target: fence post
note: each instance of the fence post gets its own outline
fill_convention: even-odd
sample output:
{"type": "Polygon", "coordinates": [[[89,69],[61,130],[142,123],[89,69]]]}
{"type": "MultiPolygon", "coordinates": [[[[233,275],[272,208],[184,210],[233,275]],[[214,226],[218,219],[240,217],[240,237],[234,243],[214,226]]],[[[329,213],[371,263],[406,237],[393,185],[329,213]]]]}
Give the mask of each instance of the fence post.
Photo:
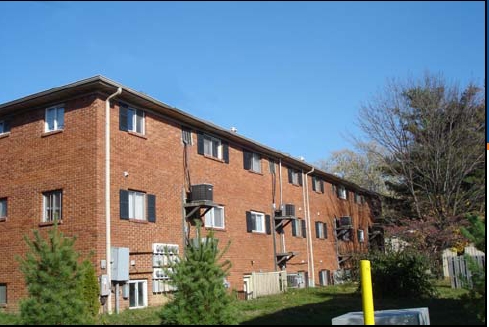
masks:
{"type": "Polygon", "coordinates": [[[364,325],[375,325],[374,311],[373,298],[372,285],[371,278],[370,265],[370,261],[366,260],[361,260],[360,263],[361,283],[362,295],[362,305],[364,316],[364,325]]]}

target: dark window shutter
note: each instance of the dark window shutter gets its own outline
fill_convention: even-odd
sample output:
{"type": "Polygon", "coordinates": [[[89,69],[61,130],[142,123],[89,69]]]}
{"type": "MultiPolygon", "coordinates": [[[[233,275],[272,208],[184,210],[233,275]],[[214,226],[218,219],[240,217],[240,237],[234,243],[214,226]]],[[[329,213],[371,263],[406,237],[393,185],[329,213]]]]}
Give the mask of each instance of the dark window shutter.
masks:
{"type": "Polygon", "coordinates": [[[266,232],[266,234],[271,235],[271,222],[270,215],[265,215],[266,232]]]}
{"type": "Polygon", "coordinates": [[[300,186],[301,186],[303,185],[302,174],[301,172],[297,172],[298,174],[298,181],[300,186]]]}
{"type": "Polygon", "coordinates": [[[312,189],[313,191],[317,191],[316,189],[315,180],[316,182],[316,177],[312,176],[311,175],[312,185],[312,189]]]}
{"type": "Polygon", "coordinates": [[[322,224],[319,222],[315,222],[316,234],[316,238],[320,238],[319,229],[319,224],[322,224]]]}
{"type": "Polygon", "coordinates": [[[10,124],[9,120],[5,120],[4,123],[4,132],[6,133],[10,132],[10,124]]]}
{"type": "Polygon", "coordinates": [[[292,178],[292,169],[290,168],[288,168],[288,179],[289,183],[293,183],[292,178]]]}
{"type": "Polygon", "coordinates": [[[119,103],[119,127],[121,131],[128,131],[128,108],[126,104],[119,103]]]}
{"type": "Polygon", "coordinates": [[[251,212],[247,211],[246,212],[246,220],[247,232],[250,233],[253,231],[253,224],[251,212]]]}
{"type": "Polygon", "coordinates": [[[197,133],[198,143],[197,150],[198,154],[204,155],[204,137],[202,133],[200,132],[197,133]]]}
{"type": "Polygon", "coordinates": [[[129,192],[126,190],[120,190],[120,219],[129,219],[129,192]]]}
{"type": "Polygon", "coordinates": [[[245,170],[250,170],[251,168],[251,164],[252,154],[251,152],[243,151],[243,165],[245,170]]]}
{"type": "Polygon", "coordinates": [[[229,163],[229,146],[227,142],[222,142],[222,151],[223,159],[225,163],[229,163]]]}
{"type": "Polygon", "coordinates": [[[324,238],[326,239],[328,238],[327,229],[327,224],[325,223],[323,223],[324,234],[324,238]]]}
{"type": "Polygon", "coordinates": [[[301,220],[302,228],[302,237],[305,238],[307,237],[306,232],[306,224],[305,220],[301,220]]]}
{"type": "Polygon", "coordinates": [[[292,236],[297,236],[297,231],[296,233],[297,228],[298,220],[293,220],[292,229],[292,236]]]}
{"type": "Polygon", "coordinates": [[[324,280],[324,275],[322,270],[320,271],[319,272],[319,281],[320,285],[325,285],[324,280]]]}
{"type": "Polygon", "coordinates": [[[155,204],[156,196],[151,194],[148,194],[146,195],[147,199],[147,216],[148,222],[152,222],[155,223],[156,221],[156,209],[155,204]]]}
{"type": "Polygon", "coordinates": [[[321,193],[325,194],[324,193],[324,184],[323,180],[320,180],[320,183],[321,193]]]}

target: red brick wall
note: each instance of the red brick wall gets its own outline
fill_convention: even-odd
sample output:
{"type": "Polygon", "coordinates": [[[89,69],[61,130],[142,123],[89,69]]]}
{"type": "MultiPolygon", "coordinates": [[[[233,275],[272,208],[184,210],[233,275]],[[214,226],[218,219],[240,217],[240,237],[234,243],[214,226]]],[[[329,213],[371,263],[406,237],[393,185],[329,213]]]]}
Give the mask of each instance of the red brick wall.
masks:
{"type": "MultiPolygon", "coordinates": [[[[44,107],[18,115],[13,121],[11,135],[0,139],[0,197],[9,197],[9,211],[7,221],[0,223],[0,256],[5,259],[0,268],[0,282],[8,285],[8,309],[15,308],[15,303],[27,293],[14,256],[23,254],[27,250],[21,237],[32,229],[41,229],[44,233],[50,227],[39,227],[42,213],[42,192],[63,188],[63,223],[60,229],[68,234],[78,236],[77,248],[85,255],[94,250],[94,262],[100,275],[106,271],[100,269],[100,260],[105,259],[105,143],[104,138],[105,96],[89,95],[65,102],[65,128],[63,132],[43,137],[44,107]]],[[[151,306],[166,301],[163,295],[152,296],[152,244],[156,242],[178,244],[183,247],[182,191],[184,186],[184,148],[181,138],[181,126],[153,112],[146,111],[145,136],[119,130],[119,105],[111,107],[111,232],[112,246],[128,247],[134,264],[130,266],[130,279],[143,279],[148,281],[148,301],[151,306]],[[119,189],[132,189],[156,195],[156,223],[120,220],[119,189]]],[[[192,184],[209,183],[214,186],[214,202],[225,207],[225,229],[214,232],[222,247],[230,240],[231,244],[225,258],[231,260],[233,266],[229,278],[232,289],[243,290],[243,275],[255,271],[274,271],[273,235],[246,232],[246,211],[257,211],[272,216],[272,178],[267,157],[261,160],[261,174],[243,169],[243,145],[231,143],[229,147],[229,164],[197,154],[197,135],[193,130],[193,145],[188,147],[188,164],[192,184]]],[[[331,192],[331,185],[325,181],[325,194],[312,191],[310,175],[308,181],[311,217],[315,283],[319,284],[318,273],[321,269],[337,270],[337,261],[333,233],[333,218],[348,215],[353,217],[355,229],[361,226],[365,229],[371,218],[367,206],[353,203],[353,196],[348,201],[339,199],[331,192]],[[327,222],[328,239],[315,239],[315,221],[327,222]]],[[[287,265],[287,272],[308,271],[310,265],[306,238],[292,236],[290,223],[284,230],[285,251],[299,252],[287,265]]],[[[281,165],[283,203],[294,203],[297,217],[305,219],[304,187],[288,184],[287,165],[281,165]]],[[[277,161],[275,204],[280,205],[279,165],[277,161]]],[[[277,252],[281,252],[281,235],[275,234],[277,252]]],[[[129,307],[128,301],[121,298],[121,308],[129,307]]]]}

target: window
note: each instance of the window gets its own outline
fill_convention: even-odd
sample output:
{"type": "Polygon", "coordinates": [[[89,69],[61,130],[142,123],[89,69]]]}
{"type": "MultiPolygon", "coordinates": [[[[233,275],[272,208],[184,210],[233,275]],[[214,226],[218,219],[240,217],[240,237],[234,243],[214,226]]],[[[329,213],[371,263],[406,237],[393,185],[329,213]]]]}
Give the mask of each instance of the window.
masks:
{"type": "Polygon", "coordinates": [[[319,282],[321,286],[326,286],[330,284],[330,277],[331,275],[329,270],[320,270],[319,273],[319,282]]]}
{"type": "Polygon", "coordinates": [[[293,221],[292,228],[292,236],[301,237],[306,238],[306,224],[305,220],[298,219],[294,219],[293,221]]]}
{"type": "Polygon", "coordinates": [[[10,132],[10,126],[8,122],[9,121],[3,120],[1,121],[0,122],[0,135],[5,134],[10,132]]]}
{"type": "Polygon", "coordinates": [[[55,107],[47,108],[45,114],[45,132],[60,130],[64,129],[64,107],[62,106],[57,106],[55,107]]]}
{"type": "Polygon", "coordinates": [[[229,147],[227,142],[224,142],[219,139],[203,133],[198,133],[198,152],[199,154],[211,157],[222,160],[226,163],[229,163],[229,147]]]}
{"type": "Polygon", "coordinates": [[[144,220],[145,218],[145,193],[138,192],[134,191],[129,191],[129,218],[131,219],[144,220]]]}
{"type": "Polygon", "coordinates": [[[145,135],[145,112],[140,109],[131,108],[126,105],[121,103],[120,105],[119,126],[120,130],[125,131],[129,131],[140,134],[145,135]]]}
{"type": "Polygon", "coordinates": [[[43,208],[44,206],[43,222],[52,222],[55,220],[62,220],[62,190],[57,190],[43,193],[43,208]]]}
{"type": "Polygon", "coordinates": [[[345,188],[345,187],[341,185],[337,187],[337,196],[341,199],[347,199],[348,197],[348,192],[345,188]]]}
{"type": "Polygon", "coordinates": [[[324,183],[320,178],[313,176],[312,177],[312,185],[313,191],[324,193],[324,183]]]}
{"type": "Polygon", "coordinates": [[[220,159],[222,158],[221,142],[219,139],[209,136],[205,135],[207,136],[204,136],[204,154],[210,156],[220,159]]]}
{"type": "Polygon", "coordinates": [[[193,144],[192,140],[192,136],[191,131],[190,129],[184,128],[182,126],[182,142],[187,145],[191,145],[193,144]]]}
{"type": "Polygon", "coordinates": [[[322,239],[326,239],[327,237],[327,226],[325,223],[321,222],[315,222],[316,228],[316,238],[322,239]]]}
{"type": "Polygon", "coordinates": [[[142,308],[147,306],[147,281],[145,280],[136,280],[132,281],[129,281],[129,307],[132,308],[142,308]]]}
{"type": "Polygon", "coordinates": [[[0,284],[0,306],[8,304],[7,303],[7,285],[5,284],[0,284]]]}
{"type": "Polygon", "coordinates": [[[156,196],[151,194],[147,194],[143,192],[130,190],[120,190],[120,219],[148,220],[148,222],[156,222],[156,196]]]}
{"type": "Polygon", "coordinates": [[[289,168],[288,171],[288,177],[289,183],[302,186],[302,174],[297,170],[289,168]]]}
{"type": "Polygon", "coordinates": [[[224,229],[225,225],[224,224],[224,207],[220,206],[221,207],[215,207],[208,211],[205,215],[205,227],[214,228],[219,228],[224,229]]]}
{"type": "Polygon", "coordinates": [[[271,159],[269,159],[269,169],[270,173],[275,174],[275,162],[271,159]]]}
{"type": "Polygon", "coordinates": [[[128,108],[128,131],[130,131],[144,135],[145,133],[144,127],[145,114],[143,110],[131,108],[128,108]]]}
{"type": "Polygon", "coordinates": [[[244,169],[249,170],[256,172],[261,173],[261,157],[259,154],[245,151],[243,151],[244,169]]]}
{"type": "Polygon", "coordinates": [[[364,230],[360,229],[358,229],[357,232],[357,236],[358,242],[363,243],[364,241],[364,230]]]}
{"type": "Polygon", "coordinates": [[[259,233],[265,233],[269,235],[271,234],[271,222],[270,215],[266,215],[262,213],[251,211],[246,211],[246,222],[247,232],[250,233],[254,232],[259,233]]]}
{"type": "Polygon", "coordinates": [[[354,202],[359,204],[363,204],[364,202],[364,196],[357,193],[355,193],[354,198],[354,202]]]}
{"type": "Polygon", "coordinates": [[[7,216],[7,199],[5,198],[1,199],[0,200],[0,219],[5,219],[7,216]]]}

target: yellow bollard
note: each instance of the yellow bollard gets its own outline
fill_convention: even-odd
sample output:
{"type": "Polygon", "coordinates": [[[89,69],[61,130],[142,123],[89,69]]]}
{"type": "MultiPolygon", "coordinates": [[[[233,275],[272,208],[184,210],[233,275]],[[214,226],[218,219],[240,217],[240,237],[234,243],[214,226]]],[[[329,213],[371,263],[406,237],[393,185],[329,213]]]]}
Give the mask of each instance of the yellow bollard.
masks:
{"type": "Polygon", "coordinates": [[[360,263],[361,285],[362,293],[362,304],[364,316],[364,325],[375,325],[374,312],[373,297],[371,277],[370,266],[370,261],[366,260],[361,260],[360,263]]]}

